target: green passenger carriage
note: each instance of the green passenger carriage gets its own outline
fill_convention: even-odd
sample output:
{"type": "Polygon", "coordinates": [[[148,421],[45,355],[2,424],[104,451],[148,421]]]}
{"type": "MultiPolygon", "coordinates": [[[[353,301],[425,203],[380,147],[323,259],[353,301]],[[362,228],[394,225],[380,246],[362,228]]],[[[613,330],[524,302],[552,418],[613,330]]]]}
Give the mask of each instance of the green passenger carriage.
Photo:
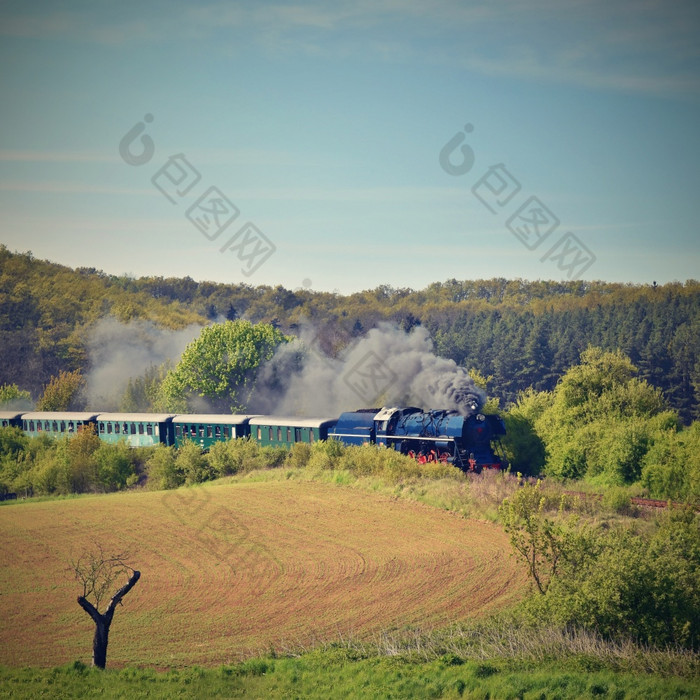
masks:
{"type": "Polygon", "coordinates": [[[83,412],[31,412],[22,414],[22,429],[26,434],[31,436],[48,435],[54,437],[61,437],[65,435],[71,435],[81,431],[87,426],[94,426],[97,413],[83,412]]]}
{"type": "Polygon", "coordinates": [[[144,447],[160,444],[173,445],[172,414],[122,413],[101,413],[96,416],[98,435],[104,441],[110,443],[116,443],[123,439],[130,447],[144,447]]]}
{"type": "Polygon", "coordinates": [[[305,418],[277,416],[258,416],[250,419],[250,434],[252,439],[262,446],[284,446],[289,447],[297,442],[312,443],[319,440],[327,440],[329,427],[335,424],[337,418],[305,418]]]}
{"type": "Polygon", "coordinates": [[[198,443],[203,450],[208,450],[213,443],[249,436],[248,422],[252,416],[237,414],[189,414],[187,415],[176,415],[172,421],[174,433],[174,444],[179,447],[188,440],[198,443]]]}

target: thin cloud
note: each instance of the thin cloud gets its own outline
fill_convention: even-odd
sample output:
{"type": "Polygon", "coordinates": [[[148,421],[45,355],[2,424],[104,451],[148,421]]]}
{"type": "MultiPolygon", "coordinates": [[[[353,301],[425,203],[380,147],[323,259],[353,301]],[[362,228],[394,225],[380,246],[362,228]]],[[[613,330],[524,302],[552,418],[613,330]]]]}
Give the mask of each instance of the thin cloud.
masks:
{"type": "Polygon", "coordinates": [[[124,195],[148,195],[152,193],[153,189],[119,187],[81,182],[62,181],[37,181],[33,182],[21,181],[0,181],[0,191],[15,192],[27,192],[51,194],[78,194],[82,195],[95,194],[124,195]]]}
{"type": "Polygon", "coordinates": [[[90,151],[42,151],[20,150],[0,150],[0,162],[25,162],[48,163],[115,163],[119,160],[116,155],[110,155],[104,152],[90,151]]]}

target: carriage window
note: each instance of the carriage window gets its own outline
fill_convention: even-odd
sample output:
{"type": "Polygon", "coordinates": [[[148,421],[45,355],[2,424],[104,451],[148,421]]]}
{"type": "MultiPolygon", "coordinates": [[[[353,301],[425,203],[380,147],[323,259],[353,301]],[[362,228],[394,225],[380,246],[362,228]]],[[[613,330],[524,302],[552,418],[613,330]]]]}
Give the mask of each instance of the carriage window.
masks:
{"type": "Polygon", "coordinates": [[[212,438],[213,436],[213,429],[211,425],[207,425],[206,428],[206,437],[208,438],[212,438]]]}
{"type": "Polygon", "coordinates": [[[215,438],[221,438],[221,426],[217,425],[216,427],[215,425],[215,433],[214,431],[215,438]]]}
{"type": "Polygon", "coordinates": [[[105,432],[105,423],[101,421],[99,424],[99,432],[102,434],[106,433],[105,432]]]}
{"type": "Polygon", "coordinates": [[[136,433],[136,425],[135,423],[131,423],[130,426],[130,433],[131,435],[135,435],[136,433]]]}
{"type": "Polygon", "coordinates": [[[30,432],[34,432],[35,428],[33,419],[32,421],[29,421],[29,430],[30,432]]]}
{"type": "Polygon", "coordinates": [[[128,423],[124,422],[122,428],[122,433],[124,434],[128,434],[129,432],[129,428],[128,423]]]}
{"type": "Polygon", "coordinates": [[[280,442],[282,441],[282,429],[283,428],[279,427],[277,429],[277,441],[280,442]]]}
{"type": "Polygon", "coordinates": [[[151,424],[147,424],[146,428],[147,432],[147,435],[152,436],[153,434],[153,425],[151,424]]]}
{"type": "Polygon", "coordinates": [[[114,426],[114,430],[115,434],[119,434],[120,432],[120,425],[119,423],[115,423],[114,426]]]}
{"type": "Polygon", "coordinates": [[[295,442],[298,442],[302,440],[301,428],[295,428],[295,442]]]}
{"type": "Polygon", "coordinates": [[[111,423],[107,423],[107,433],[110,434],[112,433],[112,425],[111,423]]]}
{"type": "Polygon", "coordinates": [[[139,424],[138,427],[138,431],[140,435],[143,435],[144,433],[144,428],[143,424],[139,424]]]}
{"type": "Polygon", "coordinates": [[[268,441],[271,442],[272,442],[273,438],[273,429],[274,428],[270,427],[268,429],[268,441]]]}
{"type": "Polygon", "coordinates": [[[204,426],[200,424],[198,432],[199,436],[200,437],[204,437],[204,426]]]}
{"type": "Polygon", "coordinates": [[[286,438],[287,442],[291,442],[291,428],[287,427],[286,434],[287,432],[287,436],[286,438]]]}
{"type": "Polygon", "coordinates": [[[154,434],[155,436],[159,436],[159,424],[155,424],[154,427],[154,434]]]}
{"type": "Polygon", "coordinates": [[[61,433],[65,432],[65,423],[64,421],[60,421],[59,424],[59,429],[61,433]]]}
{"type": "Polygon", "coordinates": [[[314,431],[315,430],[311,429],[309,431],[309,443],[310,443],[314,442],[315,434],[314,436],[314,431]]]}
{"type": "Polygon", "coordinates": [[[179,424],[175,426],[175,433],[176,437],[181,437],[182,435],[182,428],[179,424]]]}
{"type": "Polygon", "coordinates": [[[224,426],[223,429],[223,436],[226,438],[230,437],[229,436],[229,428],[228,426],[224,426]]]}
{"type": "Polygon", "coordinates": [[[68,432],[73,432],[74,430],[74,425],[72,421],[69,421],[67,425],[68,427],[68,432]]]}
{"type": "Polygon", "coordinates": [[[262,438],[262,429],[259,425],[257,428],[257,439],[260,441],[262,438]]]}
{"type": "Polygon", "coordinates": [[[57,421],[53,421],[52,426],[52,428],[53,432],[58,432],[58,425],[57,421]]]}

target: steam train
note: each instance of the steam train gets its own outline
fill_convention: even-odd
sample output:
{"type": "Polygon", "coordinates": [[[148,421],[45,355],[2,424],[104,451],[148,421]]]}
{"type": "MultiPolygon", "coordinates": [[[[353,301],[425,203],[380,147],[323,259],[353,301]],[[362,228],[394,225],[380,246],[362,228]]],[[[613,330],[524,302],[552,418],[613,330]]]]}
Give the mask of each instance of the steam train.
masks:
{"type": "Polygon", "coordinates": [[[414,457],[419,461],[441,461],[466,471],[478,472],[485,468],[501,469],[505,462],[497,453],[500,449],[500,436],[505,435],[505,425],[499,416],[476,413],[466,416],[451,410],[423,410],[416,407],[382,407],[342,413],[339,417],[307,418],[280,416],[232,414],[177,414],[66,412],[0,412],[0,426],[16,426],[29,436],[47,435],[59,437],[84,430],[86,426],[92,426],[101,440],[112,443],[122,440],[134,447],[162,444],[179,447],[186,441],[195,441],[206,451],[216,442],[232,439],[248,438],[263,446],[290,446],[297,442],[313,443],[320,440],[335,439],[349,445],[374,444],[386,447],[414,457]]]}

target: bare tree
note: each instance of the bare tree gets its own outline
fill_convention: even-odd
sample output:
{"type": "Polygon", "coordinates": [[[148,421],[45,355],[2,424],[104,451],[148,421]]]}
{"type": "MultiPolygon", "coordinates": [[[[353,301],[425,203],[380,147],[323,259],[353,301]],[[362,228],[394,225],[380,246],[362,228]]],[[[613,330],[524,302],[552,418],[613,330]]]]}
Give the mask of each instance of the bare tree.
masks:
{"type": "Polygon", "coordinates": [[[83,586],[83,594],[77,598],[77,602],[91,617],[96,625],[93,643],[93,666],[105,669],[109,631],[116,607],[139,580],[140,572],[134,569],[126,563],[127,554],[106,555],[100,545],[97,552],[85,552],[75,561],[71,562],[75,577],[83,586]],[[98,612],[101,604],[117,582],[127,576],[127,583],[120,587],[111,599],[104,613],[98,612]]]}

